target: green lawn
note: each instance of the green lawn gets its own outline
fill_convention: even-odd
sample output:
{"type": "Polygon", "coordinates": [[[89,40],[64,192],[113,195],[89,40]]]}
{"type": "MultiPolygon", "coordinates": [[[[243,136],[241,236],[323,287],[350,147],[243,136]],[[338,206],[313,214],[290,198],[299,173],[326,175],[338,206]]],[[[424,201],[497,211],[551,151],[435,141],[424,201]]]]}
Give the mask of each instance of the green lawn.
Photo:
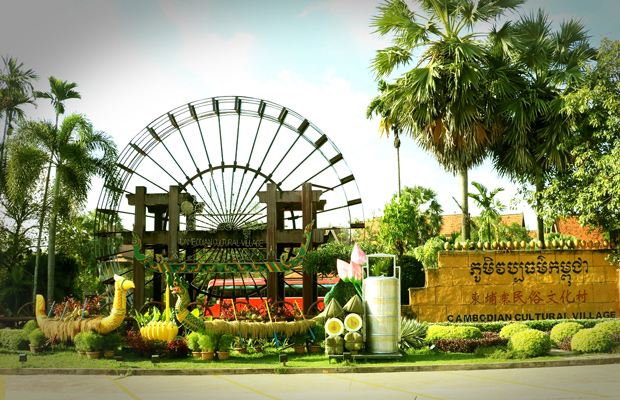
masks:
{"type": "MultiPolygon", "coordinates": [[[[127,350],[120,353],[124,357],[123,361],[103,358],[92,360],[78,354],[71,348],[61,347],[39,353],[33,353],[25,351],[18,351],[0,350],[0,367],[17,369],[22,368],[80,368],[141,369],[224,369],[228,368],[271,369],[277,369],[281,372],[281,364],[278,360],[278,352],[270,350],[264,353],[241,355],[232,352],[229,360],[219,361],[206,361],[195,359],[190,356],[183,358],[161,359],[160,363],[154,365],[149,359],[136,357],[132,352],[127,350]],[[19,362],[19,353],[27,353],[27,362],[19,362]]],[[[482,355],[459,353],[446,353],[423,351],[414,351],[403,355],[402,359],[387,361],[362,361],[351,363],[352,366],[380,365],[385,366],[412,365],[452,364],[461,364],[523,361],[523,359],[487,358],[482,355]]],[[[296,355],[290,350],[284,350],[288,355],[287,367],[298,368],[322,368],[343,365],[335,360],[329,360],[327,356],[322,353],[314,354],[296,355]]],[[[566,357],[559,354],[527,360],[556,360],[566,357]]]]}

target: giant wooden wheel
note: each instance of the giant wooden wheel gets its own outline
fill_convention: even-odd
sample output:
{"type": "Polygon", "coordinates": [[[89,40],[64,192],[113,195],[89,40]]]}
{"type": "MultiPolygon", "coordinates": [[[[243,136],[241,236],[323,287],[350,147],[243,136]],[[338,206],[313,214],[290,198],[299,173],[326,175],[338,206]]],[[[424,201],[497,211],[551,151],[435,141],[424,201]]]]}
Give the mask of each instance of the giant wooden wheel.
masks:
{"type": "MultiPolygon", "coordinates": [[[[325,133],[298,113],[269,101],[239,96],[226,96],[200,100],[176,108],[154,120],[132,139],[119,155],[115,178],[106,182],[99,198],[95,219],[96,250],[100,272],[107,277],[111,271],[121,274],[127,269],[119,257],[121,237],[127,234],[120,231],[117,224],[120,219],[126,228],[131,228],[136,213],[128,200],[138,187],[144,187],[148,193],[168,193],[173,186],[178,188],[181,217],[179,223],[180,245],[176,254],[163,253],[166,257],[181,259],[193,258],[202,262],[265,261],[265,248],[256,239],[251,246],[253,234],[265,227],[267,210],[258,197],[268,184],[274,184],[278,192],[300,190],[303,183],[311,183],[325,205],[316,210],[317,221],[314,226],[339,226],[351,228],[351,222],[364,220],[363,207],[357,184],[342,154],[325,133]],[[245,238],[247,246],[228,246],[221,240],[183,240],[184,235],[203,231],[237,233],[245,238]]],[[[157,214],[157,206],[151,206],[152,215],[147,215],[147,231],[153,224],[165,230],[169,215],[167,211],[157,214]]],[[[300,212],[292,206],[283,222],[286,228],[302,229],[300,212]]],[[[193,277],[192,284],[197,291],[204,291],[205,277],[193,277]]]]}

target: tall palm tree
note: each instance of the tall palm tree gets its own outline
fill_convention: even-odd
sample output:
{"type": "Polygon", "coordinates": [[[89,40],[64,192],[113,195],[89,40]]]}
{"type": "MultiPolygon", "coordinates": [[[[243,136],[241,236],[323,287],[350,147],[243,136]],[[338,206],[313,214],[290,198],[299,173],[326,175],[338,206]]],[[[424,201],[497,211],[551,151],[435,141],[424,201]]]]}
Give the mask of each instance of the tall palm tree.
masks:
{"type": "MultiPolygon", "coordinates": [[[[52,76],[48,78],[50,86],[50,92],[35,91],[35,96],[39,98],[49,99],[55,111],[55,123],[53,127],[55,131],[58,127],[58,123],[59,115],[64,114],[65,110],[65,101],[71,99],[81,99],[81,95],[75,90],[78,84],[74,82],[62,81],[52,76]]],[[[39,230],[37,242],[37,250],[35,258],[33,293],[33,301],[35,301],[37,290],[38,274],[41,255],[41,245],[48,200],[48,195],[52,166],[51,158],[48,165],[42,202],[43,203],[39,224],[39,230]]],[[[49,268],[49,254],[48,256],[48,270],[49,268]]],[[[50,125],[45,128],[50,130],[50,125]]]]}
{"type": "MultiPolygon", "coordinates": [[[[495,200],[495,196],[500,192],[504,190],[504,188],[497,188],[489,192],[485,185],[472,181],[472,185],[478,190],[478,193],[469,193],[469,197],[473,199],[478,206],[482,209],[481,214],[484,224],[483,230],[481,230],[479,237],[483,240],[490,241],[492,240],[491,231],[494,221],[498,221],[500,217],[500,212],[504,210],[505,206],[498,200],[495,200]],[[485,230],[486,236],[482,234],[485,230]]],[[[495,227],[495,240],[499,240],[497,227],[495,227]]]]}
{"type": "Polygon", "coordinates": [[[391,116],[397,115],[402,132],[411,135],[421,147],[434,155],[441,166],[449,172],[459,175],[461,187],[462,229],[463,239],[469,239],[468,196],[468,169],[481,163],[501,134],[501,126],[492,122],[492,117],[496,114],[492,110],[497,94],[490,90],[509,91],[510,81],[490,81],[498,76],[489,73],[486,67],[487,45],[478,38],[484,35],[474,32],[475,24],[492,22],[506,11],[516,9],[524,0],[413,0],[421,9],[421,13],[413,12],[403,0],[388,0],[379,7],[379,15],[373,19],[372,25],[380,35],[393,34],[393,47],[378,51],[371,65],[377,79],[386,79],[396,68],[408,65],[413,62],[414,57],[419,56],[414,68],[404,73],[388,86],[384,97],[391,116]]]}
{"type": "Polygon", "coordinates": [[[516,182],[534,184],[537,196],[536,203],[538,232],[538,240],[544,243],[544,223],[542,215],[542,206],[537,195],[545,188],[545,180],[555,171],[565,170],[573,161],[567,141],[571,135],[572,122],[564,107],[564,96],[574,91],[584,78],[586,64],[595,57],[595,50],[589,46],[587,33],[581,23],[573,20],[562,23],[558,32],[552,32],[548,16],[540,9],[538,12],[523,17],[510,28],[513,41],[505,55],[519,77],[515,94],[504,103],[503,108],[507,128],[502,140],[494,152],[494,164],[500,175],[509,177],[516,182]]]}
{"type": "Polygon", "coordinates": [[[12,130],[12,124],[15,119],[24,117],[24,112],[22,107],[27,104],[34,104],[34,95],[32,82],[39,78],[32,69],[25,70],[23,63],[18,62],[14,57],[4,56],[2,58],[3,67],[0,71],[0,111],[3,115],[5,120],[2,139],[0,143],[0,170],[3,170],[5,163],[5,150],[6,142],[12,130]]]}
{"type": "Polygon", "coordinates": [[[63,120],[58,129],[49,121],[28,121],[21,125],[12,145],[8,168],[8,176],[9,188],[13,196],[17,196],[33,186],[46,166],[52,164],[55,170],[54,182],[51,198],[51,214],[49,219],[48,242],[48,282],[47,297],[54,299],[55,238],[58,215],[65,215],[73,208],[78,207],[86,201],[92,176],[111,177],[117,154],[116,145],[107,134],[93,130],[91,123],[83,115],[73,114],[63,120]]]}
{"type": "Polygon", "coordinates": [[[389,138],[390,131],[394,131],[394,146],[396,150],[397,158],[398,195],[399,199],[401,195],[401,187],[400,160],[399,151],[401,142],[400,142],[398,122],[396,120],[398,116],[391,116],[391,110],[388,105],[385,95],[388,92],[387,87],[387,83],[383,80],[379,80],[378,87],[381,94],[375,97],[367,107],[367,118],[372,118],[373,115],[377,115],[381,118],[379,127],[380,139],[384,134],[389,138]]]}

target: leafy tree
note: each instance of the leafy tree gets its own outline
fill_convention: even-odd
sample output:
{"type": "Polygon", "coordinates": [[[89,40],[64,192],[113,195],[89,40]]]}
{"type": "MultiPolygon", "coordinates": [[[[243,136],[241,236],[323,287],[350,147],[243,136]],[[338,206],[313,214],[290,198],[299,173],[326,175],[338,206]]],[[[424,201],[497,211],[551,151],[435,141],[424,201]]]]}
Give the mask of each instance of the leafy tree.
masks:
{"type": "Polygon", "coordinates": [[[412,187],[405,187],[402,191],[400,198],[394,195],[390,202],[386,204],[379,226],[379,237],[381,242],[397,253],[399,259],[408,251],[422,244],[432,237],[437,235],[441,229],[442,219],[441,215],[442,209],[436,198],[434,190],[417,186],[412,187]]]}
{"type": "Polygon", "coordinates": [[[477,24],[492,22],[506,11],[516,9],[524,0],[417,0],[413,2],[421,8],[422,13],[414,13],[403,0],[389,0],[378,7],[379,14],[373,18],[372,25],[381,36],[393,33],[392,46],[378,52],[370,65],[378,80],[387,78],[397,68],[409,65],[417,54],[421,55],[414,68],[406,72],[383,90],[378,101],[382,104],[376,111],[384,117],[389,110],[389,118],[397,118],[402,133],[411,135],[421,147],[433,154],[441,165],[449,172],[459,175],[461,186],[461,206],[463,210],[462,235],[469,239],[468,192],[468,169],[481,163],[501,134],[501,127],[493,122],[495,115],[492,108],[496,101],[496,93],[510,90],[510,82],[495,72],[491,73],[486,66],[487,46],[477,38],[482,35],[473,31],[477,24]]]}
{"type": "Polygon", "coordinates": [[[4,117],[5,121],[2,139],[0,143],[0,170],[4,171],[5,159],[5,148],[6,142],[13,129],[12,124],[15,119],[24,117],[24,112],[22,107],[27,104],[34,104],[32,80],[33,81],[39,78],[32,69],[25,70],[23,63],[19,63],[15,58],[7,56],[2,56],[3,67],[0,71],[0,112],[4,117]]]}
{"type": "Polygon", "coordinates": [[[36,183],[39,175],[46,166],[53,165],[55,169],[54,184],[51,197],[52,203],[48,234],[48,298],[53,299],[56,237],[58,215],[67,215],[85,202],[90,186],[90,181],[93,176],[112,177],[117,152],[115,144],[107,134],[94,130],[90,122],[83,115],[73,114],[64,119],[59,128],[55,128],[50,121],[29,121],[22,124],[15,138],[17,145],[13,146],[9,163],[8,176],[9,188],[14,197],[26,192],[36,183]]]}
{"type": "Polygon", "coordinates": [[[578,216],[581,225],[599,226],[609,232],[612,239],[617,239],[620,228],[620,135],[620,41],[611,41],[606,38],[601,42],[596,58],[597,62],[586,71],[587,80],[575,91],[566,96],[565,113],[575,117],[573,129],[577,132],[571,151],[575,163],[567,172],[556,174],[555,178],[543,193],[543,197],[547,215],[578,216]]]}
{"type": "MultiPolygon", "coordinates": [[[[565,111],[564,96],[575,91],[579,83],[583,82],[585,66],[595,53],[586,41],[588,37],[582,23],[572,20],[562,23],[559,31],[553,33],[547,16],[542,10],[537,13],[521,17],[519,21],[507,28],[508,36],[513,39],[509,46],[505,45],[499,46],[506,50],[506,56],[515,73],[517,91],[513,97],[504,97],[503,114],[506,119],[506,131],[494,154],[495,167],[501,175],[510,177],[514,182],[534,184],[537,193],[541,193],[553,172],[567,170],[573,161],[567,142],[572,134],[570,114],[565,111]]],[[[538,216],[538,239],[544,242],[543,206],[539,197],[535,206],[538,216]]]]}
{"type": "Polygon", "coordinates": [[[482,210],[481,213],[481,219],[484,221],[479,234],[480,240],[485,241],[492,241],[491,230],[495,229],[495,240],[498,240],[498,236],[499,234],[497,226],[501,217],[499,213],[505,209],[505,207],[499,200],[495,200],[495,196],[500,192],[504,190],[503,188],[497,188],[490,192],[488,190],[484,185],[472,181],[472,185],[478,190],[478,193],[469,193],[469,195],[482,210]]]}

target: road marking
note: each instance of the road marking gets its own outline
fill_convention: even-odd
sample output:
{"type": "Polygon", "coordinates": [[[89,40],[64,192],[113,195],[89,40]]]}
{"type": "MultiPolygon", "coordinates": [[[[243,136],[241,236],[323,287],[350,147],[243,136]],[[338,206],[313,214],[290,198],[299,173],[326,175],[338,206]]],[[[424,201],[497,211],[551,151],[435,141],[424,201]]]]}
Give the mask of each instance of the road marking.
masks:
{"type": "Polygon", "coordinates": [[[212,375],[215,377],[228,382],[236,385],[246,389],[263,396],[276,400],[281,400],[281,399],[262,392],[254,389],[250,387],[234,381],[217,375],[212,375]]]}
{"type": "Polygon", "coordinates": [[[133,399],[137,400],[141,400],[141,399],[130,391],[119,382],[118,381],[118,380],[113,378],[109,376],[106,376],[107,378],[115,384],[123,391],[133,399]]]}
{"type": "Polygon", "coordinates": [[[439,371],[441,373],[459,376],[490,380],[512,384],[531,387],[566,392],[579,394],[583,394],[593,396],[604,397],[608,397],[610,396],[592,393],[576,391],[545,386],[529,384],[525,383],[510,381],[501,379],[485,377],[478,376],[451,372],[439,371]]]}
{"type": "Polygon", "coordinates": [[[0,376],[0,400],[5,400],[6,398],[5,378],[5,376],[0,376]]]}
{"type": "Polygon", "coordinates": [[[436,400],[445,400],[445,399],[434,397],[420,393],[413,392],[386,386],[381,385],[353,379],[335,375],[329,374],[324,374],[332,377],[341,379],[353,382],[360,383],[372,386],[383,389],[391,390],[409,394],[413,394],[413,395],[436,400]]]}

